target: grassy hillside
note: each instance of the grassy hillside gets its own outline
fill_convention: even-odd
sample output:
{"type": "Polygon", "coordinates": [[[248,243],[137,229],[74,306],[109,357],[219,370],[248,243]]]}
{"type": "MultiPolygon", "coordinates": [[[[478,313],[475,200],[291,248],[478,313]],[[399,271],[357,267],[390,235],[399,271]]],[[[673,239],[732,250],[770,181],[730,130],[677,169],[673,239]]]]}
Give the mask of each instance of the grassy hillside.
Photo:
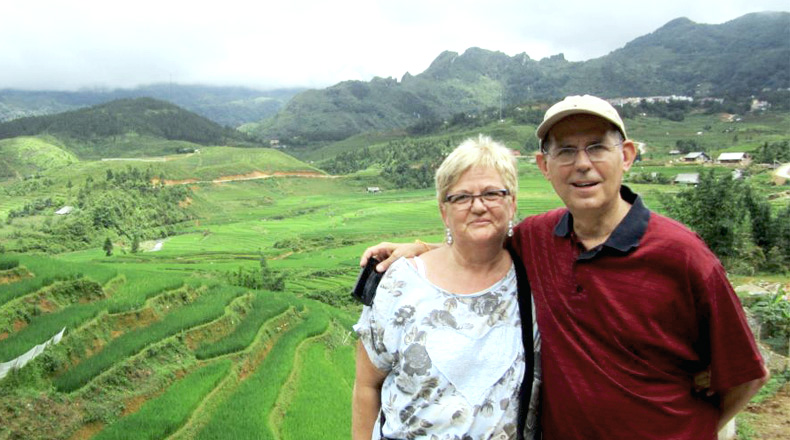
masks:
{"type": "Polygon", "coordinates": [[[0,212],[6,220],[0,231],[0,240],[6,250],[33,250],[59,252],[93,246],[107,238],[128,245],[137,237],[142,240],[173,235],[178,224],[186,220],[225,211],[225,207],[214,205],[207,207],[198,204],[192,206],[193,199],[199,199],[200,182],[215,185],[241,180],[265,179],[275,176],[314,176],[327,181],[323,172],[276,150],[255,148],[203,147],[194,153],[161,157],[73,162],[66,168],[54,168],[40,171],[35,178],[0,181],[0,191],[6,196],[0,199],[0,212]],[[64,205],[75,209],[65,216],[54,213],[64,205]]]}
{"type": "Polygon", "coordinates": [[[49,169],[58,168],[76,163],[78,159],[74,154],[57,145],[56,140],[31,137],[20,137],[0,140],[0,180],[11,178],[21,178],[45,171],[49,169]]]}
{"type": "Polygon", "coordinates": [[[57,138],[77,155],[86,158],[119,157],[132,157],[144,154],[163,154],[174,153],[179,148],[193,149],[196,145],[254,145],[243,133],[215,123],[205,118],[169,103],[148,98],[118,100],[93,107],[52,115],[22,118],[0,124],[0,139],[28,136],[50,135],[57,138]],[[173,144],[173,142],[185,142],[189,144],[173,144]]]}

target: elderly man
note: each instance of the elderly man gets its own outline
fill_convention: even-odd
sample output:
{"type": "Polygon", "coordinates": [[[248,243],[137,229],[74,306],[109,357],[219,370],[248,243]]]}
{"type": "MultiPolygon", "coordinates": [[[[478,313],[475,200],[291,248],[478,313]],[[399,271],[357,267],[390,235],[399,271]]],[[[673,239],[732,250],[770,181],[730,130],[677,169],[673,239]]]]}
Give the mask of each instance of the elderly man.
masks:
{"type": "MultiPolygon", "coordinates": [[[[542,342],[543,382],[541,420],[543,439],[641,439],[710,440],[748,401],[769,377],[744,317],[743,311],[720,263],[698,236],[677,222],[647,210],[640,197],[622,184],[622,177],[636,158],[636,150],[617,111],[603,99],[587,95],[569,97],[549,108],[536,133],[542,144],[536,162],[566,207],[530,217],[518,225],[510,243],[525,261],[533,295],[542,342]],[[692,392],[695,372],[709,370],[711,398],[692,392]]],[[[363,257],[391,255],[381,266],[382,271],[394,257],[417,252],[423,245],[397,248],[386,243],[369,249],[363,257]]]]}

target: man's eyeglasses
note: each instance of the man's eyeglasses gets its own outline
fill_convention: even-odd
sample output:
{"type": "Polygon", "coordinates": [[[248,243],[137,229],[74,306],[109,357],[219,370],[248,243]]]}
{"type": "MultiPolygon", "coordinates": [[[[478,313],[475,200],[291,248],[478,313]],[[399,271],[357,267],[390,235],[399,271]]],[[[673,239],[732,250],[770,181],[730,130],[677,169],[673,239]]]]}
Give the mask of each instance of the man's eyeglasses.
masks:
{"type": "Polygon", "coordinates": [[[484,202],[501,203],[505,197],[511,193],[508,189],[497,189],[495,190],[489,190],[485,191],[480,194],[453,194],[445,196],[445,201],[455,206],[462,207],[471,205],[475,198],[481,198],[484,202]]]}
{"type": "Polygon", "coordinates": [[[577,157],[577,155],[581,150],[585,151],[588,157],[591,162],[600,162],[608,160],[611,156],[610,153],[614,151],[616,147],[622,145],[622,142],[611,146],[601,143],[595,143],[580,149],[572,147],[554,148],[549,150],[548,155],[560,165],[568,165],[574,163],[577,157]]]}

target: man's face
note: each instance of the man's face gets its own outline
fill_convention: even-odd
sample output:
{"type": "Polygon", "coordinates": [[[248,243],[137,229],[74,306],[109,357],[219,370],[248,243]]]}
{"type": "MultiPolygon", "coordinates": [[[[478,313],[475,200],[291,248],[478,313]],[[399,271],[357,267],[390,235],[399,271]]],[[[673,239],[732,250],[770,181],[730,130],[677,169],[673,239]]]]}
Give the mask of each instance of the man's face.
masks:
{"type": "Polygon", "coordinates": [[[571,115],[553,126],[549,133],[548,152],[537,154],[537,163],[544,175],[551,183],[554,189],[574,216],[594,214],[604,215],[615,208],[620,197],[619,190],[624,172],[629,169],[636,155],[635,148],[631,141],[623,142],[622,148],[616,145],[620,140],[615,136],[607,135],[613,126],[605,120],[591,115],[571,115]],[[551,154],[553,149],[562,148],[573,148],[582,149],[593,144],[603,144],[616,147],[600,161],[592,162],[586,153],[582,151],[577,152],[575,161],[570,164],[560,164],[551,154]]]}

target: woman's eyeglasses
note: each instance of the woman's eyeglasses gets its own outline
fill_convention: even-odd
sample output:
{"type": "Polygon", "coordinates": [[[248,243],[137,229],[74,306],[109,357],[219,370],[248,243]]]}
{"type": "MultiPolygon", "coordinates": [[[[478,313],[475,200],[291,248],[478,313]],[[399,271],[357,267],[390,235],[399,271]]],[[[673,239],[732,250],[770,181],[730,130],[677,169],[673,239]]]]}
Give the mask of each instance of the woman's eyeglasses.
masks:
{"type": "Polygon", "coordinates": [[[461,207],[471,205],[474,199],[479,198],[486,202],[498,203],[503,201],[506,196],[510,194],[510,191],[506,189],[497,189],[495,190],[488,190],[478,194],[453,194],[445,196],[445,202],[461,207]]]}

